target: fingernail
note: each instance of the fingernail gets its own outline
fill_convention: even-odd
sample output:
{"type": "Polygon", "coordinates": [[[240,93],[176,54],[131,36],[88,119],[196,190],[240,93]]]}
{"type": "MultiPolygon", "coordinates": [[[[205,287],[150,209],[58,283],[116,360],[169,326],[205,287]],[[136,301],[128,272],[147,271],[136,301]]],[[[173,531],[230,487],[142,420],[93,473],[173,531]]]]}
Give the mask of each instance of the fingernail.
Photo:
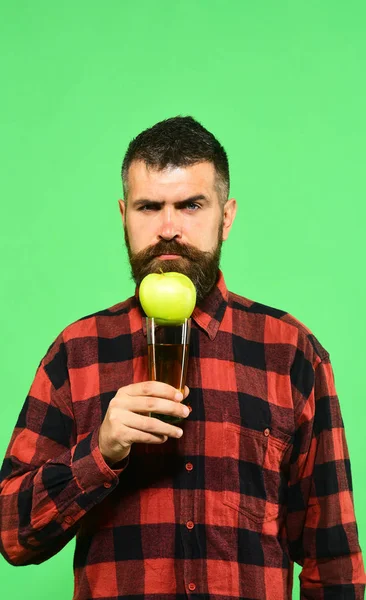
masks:
{"type": "Polygon", "coordinates": [[[178,429],[177,433],[177,437],[181,437],[183,435],[183,431],[182,429],[178,429]]]}
{"type": "Polygon", "coordinates": [[[188,416],[190,413],[189,408],[185,406],[183,409],[184,416],[188,416]]]}
{"type": "Polygon", "coordinates": [[[181,392],[177,392],[175,395],[175,400],[180,401],[183,399],[183,394],[181,392]]]}

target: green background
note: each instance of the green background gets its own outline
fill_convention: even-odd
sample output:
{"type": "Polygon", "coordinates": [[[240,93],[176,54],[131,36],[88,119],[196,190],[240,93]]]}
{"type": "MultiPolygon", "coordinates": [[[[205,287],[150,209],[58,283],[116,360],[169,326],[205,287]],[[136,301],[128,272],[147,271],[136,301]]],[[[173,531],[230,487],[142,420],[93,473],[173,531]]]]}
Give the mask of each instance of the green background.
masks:
{"type": "MultiPolygon", "coordinates": [[[[364,230],[365,212],[366,66],[365,5],[363,1],[308,0],[288,2],[235,0],[127,1],[20,2],[2,3],[0,27],[2,93],[0,97],[2,190],[1,233],[2,280],[1,293],[1,354],[0,455],[4,454],[14,425],[41,358],[60,331],[76,319],[124,300],[133,293],[117,200],[121,196],[120,165],[130,139],[159,120],[180,114],[194,116],[218,137],[228,152],[232,179],[231,195],[238,199],[238,214],[228,241],[223,246],[222,268],[230,291],[290,312],[306,324],[331,354],[349,444],[361,545],[366,547],[366,492],[364,464],[366,445],[364,430],[365,251],[364,230]]],[[[2,598],[71,600],[73,543],[45,564],[17,569],[0,560],[2,598]]]]}

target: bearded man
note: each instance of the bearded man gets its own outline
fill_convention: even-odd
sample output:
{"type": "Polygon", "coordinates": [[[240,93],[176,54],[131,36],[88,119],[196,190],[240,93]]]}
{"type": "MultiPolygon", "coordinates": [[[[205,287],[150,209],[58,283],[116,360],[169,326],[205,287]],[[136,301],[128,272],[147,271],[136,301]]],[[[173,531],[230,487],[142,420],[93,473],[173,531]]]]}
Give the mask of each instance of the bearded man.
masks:
{"type": "Polygon", "coordinates": [[[328,352],[306,327],[286,312],[263,305],[227,290],[220,264],[221,245],[228,237],[236,215],[236,200],[229,197],[229,168],[225,150],[213,135],[191,117],[177,117],[163,121],[138,135],[129,146],[122,167],[124,198],[119,203],[132,275],[136,285],[135,295],[110,308],[88,316],[66,327],[51,345],[40,364],[9,444],[1,474],[1,551],[10,564],[24,565],[46,561],[76,535],[74,600],[167,600],[192,598],[210,600],[282,600],[291,598],[293,563],[301,564],[301,598],[310,600],[363,598],[365,580],[354,512],[350,466],[344,430],[328,352]],[[146,316],[139,301],[139,287],[144,276],[162,270],[186,274],[196,286],[197,303],[193,313],[187,384],[183,394],[166,383],[147,380],[146,316]],[[178,425],[151,416],[151,412],[181,419],[178,425]]]}

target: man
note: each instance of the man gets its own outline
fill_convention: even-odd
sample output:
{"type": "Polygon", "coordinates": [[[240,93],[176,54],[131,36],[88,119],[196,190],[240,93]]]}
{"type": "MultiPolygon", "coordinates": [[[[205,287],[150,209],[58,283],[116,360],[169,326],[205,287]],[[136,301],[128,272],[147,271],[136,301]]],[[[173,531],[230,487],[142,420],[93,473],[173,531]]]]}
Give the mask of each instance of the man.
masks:
{"type": "Polygon", "coordinates": [[[122,303],[71,324],[57,337],[41,362],[14,431],[2,469],[1,500],[1,550],[6,559],[16,566],[43,562],[57,552],[76,534],[74,600],[206,598],[212,600],[257,599],[280,600],[291,597],[293,561],[302,565],[300,597],[308,599],[362,599],[365,579],[353,507],[350,467],[341,416],[328,353],[304,326],[286,313],[251,301],[227,290],[219,265],[221,246],[228,236],[236,214],[236,200],[228,199],[229,173],[226,153],[215,137],[192,118],[176,117],[157,124],[132,140],[123,163],[124,201],[120,201],[126,243],[136,288],[135,295],[122,303]],[[160,270],[182,272],[191,278],[197,288],[197,305],[193,314],[188,374],[184,397],[168,385],[147,380],[146,326],[137,291],[144,275],[160,270]],[[178,426],[147,416],[150,412],[183,417],[178,426]]]}

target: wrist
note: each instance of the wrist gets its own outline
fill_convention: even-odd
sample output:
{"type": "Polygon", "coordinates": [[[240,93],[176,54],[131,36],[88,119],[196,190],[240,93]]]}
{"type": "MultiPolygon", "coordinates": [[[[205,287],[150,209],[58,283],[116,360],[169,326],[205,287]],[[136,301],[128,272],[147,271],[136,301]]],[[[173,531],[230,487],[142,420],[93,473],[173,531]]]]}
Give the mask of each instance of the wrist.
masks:
{"type": "Polygon", "coordinates": [[[113,470],[118,470],[120,467],[120,463],[122,463],[128,456],[130,452],[131,448],[130,446],[128,449],[121,454],[116,455],[111,457],[103,453],[104,452],[100,449],[101,454],[104,461],[107,465],[107,466],[113,470]]]}

